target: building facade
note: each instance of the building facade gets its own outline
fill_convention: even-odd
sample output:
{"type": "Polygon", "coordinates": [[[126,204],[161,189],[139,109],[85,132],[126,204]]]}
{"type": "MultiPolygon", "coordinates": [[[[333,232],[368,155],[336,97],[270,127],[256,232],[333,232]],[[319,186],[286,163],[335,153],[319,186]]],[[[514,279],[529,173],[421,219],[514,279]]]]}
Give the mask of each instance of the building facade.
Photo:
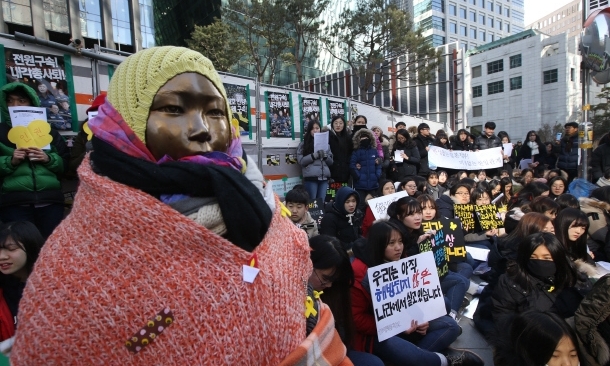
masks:
{"type": "Polygon", "coordinates": [[[526,26],[526,29],[531,29],[538,30],[544,33],[552,36],[567,33],[569,38],[575,37],[579,36],[582,29],[582,19],[583,15],[582,0],[575,0],[553,12],[546,15],[526,26]]]}
{"type": "Polygon", "coordinates": [[[522,140],[530,130],[538,130],[543,124],[556,125],[579,120],[581,108],[580,66],[581,58],[577,50],[577,40],[566,33],[554,36],[549,36],[533,30],[527,30],[521,33],[469,51],[464,58],[464,107],[465,111],[463,127],[472,130],[480,130],[487,121],[494,121],[497,125],[497,130],[507,131],[512,138],[522,140]]]}
{"type": "Polygon", "coordinates": [[[413,16],[415,27],[420,29],[431,45],[438,46],[449,43],[459,42],[461,47],[466,50],[521,32],[524,28],[524,0],[396,0],[399,6],[413,16]]]}
{"type": "Polygon", "coordinates": [[[52,41],[67,44],[72,37],[84,40],[86,48],[93,48],[94,44],[98,44],[103,47],[130,52],[135,52],[143,48],[148,48],[155,45],[153,9],[153,0],[2,0],[2,6],[0,10],[0,33],[10,33],[21,32],[52,41]]]}

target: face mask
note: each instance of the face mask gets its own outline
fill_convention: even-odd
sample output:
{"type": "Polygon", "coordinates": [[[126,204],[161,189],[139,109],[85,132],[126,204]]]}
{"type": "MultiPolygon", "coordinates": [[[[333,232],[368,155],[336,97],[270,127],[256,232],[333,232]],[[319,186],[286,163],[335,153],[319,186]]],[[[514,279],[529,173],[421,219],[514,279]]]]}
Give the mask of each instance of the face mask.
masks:
{"type": "Polygon", "coordinates": [[[364,139],[360,140],[360,146],[364,148],[365,148],[369,147],[371,143],[370,139],[366,138],[368,139],[364,139]]]}
{"type": "Polygon", "coordinates": [[[544,279],[555,276],[556,271],[556,266],[554,262],[546,260],[530,259],[528,263],[528,269],[531,274],[538,278],[544,279]]]}

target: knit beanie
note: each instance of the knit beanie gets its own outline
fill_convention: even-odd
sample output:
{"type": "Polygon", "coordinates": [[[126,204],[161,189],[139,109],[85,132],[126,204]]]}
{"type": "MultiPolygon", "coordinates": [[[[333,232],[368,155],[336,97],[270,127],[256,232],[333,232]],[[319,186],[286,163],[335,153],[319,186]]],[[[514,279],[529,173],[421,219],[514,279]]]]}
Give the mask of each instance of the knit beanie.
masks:
{"type": "Polygon", "coordinates": [[[159,89],[174,77],[182,73],[195,72],[207,77],[215,86],[224,98],[226,102],[227,119],[232,125],[232,138],[236,138],[236,133],[239,129],[238,125],[231,117],[231,110],[223,84],[211,61],[198,52],[183,47],[166,46],[150,48],[139,52],[125,59],[116,70],[110,82],[107,95],[107,99],[120,114],[138,137],[145,143],[145,135],[148,116],[154,98],[159,89]]]}

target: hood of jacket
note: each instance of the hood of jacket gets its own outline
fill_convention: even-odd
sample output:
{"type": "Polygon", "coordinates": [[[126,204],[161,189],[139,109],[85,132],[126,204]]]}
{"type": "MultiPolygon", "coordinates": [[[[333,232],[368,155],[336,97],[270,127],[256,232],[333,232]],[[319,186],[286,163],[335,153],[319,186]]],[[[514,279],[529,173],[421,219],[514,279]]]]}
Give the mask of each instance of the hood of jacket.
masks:
{"type": "Polygon", "coordinates": [[[360,202],[360,198],[356,190],[349,187],[341,187],[336,193],[335,200],[333,204],[332,203],[332,208],[341,214],[346,215],[348,214],[345,209],[345,202],[349,196],[354,195],[356,196],[357,206],[360,202]]]}
{"type": "Polygon", "coordinates": [[[372,130],[367,129],[363,128],[359,130],[353,135],[352,140],[354,150],[358,149],[360,146],[360,140],[362,136],[368,136],[371,142],[370,148],[375,149],[377,148],[377,139],[372,131],[372,130]]]}
{"type": "Polygon", "coordinates": [[[368,242],[366,238],[360,238],[354,242],[352,249],[355,258],[359,259],[368,267],[372,267],[373,265],[370,251],[368,246],[368,242]]]}
{"type": "Polygon", "coordinates": [[[10,116],[7,105],[6,101],[7,95],[14,91],[19,90],[23,92],[28,96],[31,101],[33,106],[38,107],[40,106],[40,102],[39,98],[36,93],[32,88],[25,84],[18,82],[15,82],[4,85],[0,90],[0,106],[1,122],[7,124],[12,127],[12,124],[10,120],[10,116]]]}
{"type": "Polygon", "coordinates": [[[578,199],[581,206],[581,209],[586,209],[584,210],[590,211],[593,209],[603,212],[604,211],[608,212],[610,215],[610,204],[606,202],[595,199],[595,198],[582,197],[578,199]]]}

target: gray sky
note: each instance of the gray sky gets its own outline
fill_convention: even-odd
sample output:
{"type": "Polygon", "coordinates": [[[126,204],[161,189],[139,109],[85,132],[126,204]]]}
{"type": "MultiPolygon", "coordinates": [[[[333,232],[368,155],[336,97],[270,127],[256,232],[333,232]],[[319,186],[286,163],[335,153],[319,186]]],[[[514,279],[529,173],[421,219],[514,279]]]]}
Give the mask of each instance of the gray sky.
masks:
{"type": "Polygon", "coordinates": [[[540,18],[569,3],[574,0],[525,0],[525,24],[526,26],[532,22],[540,18]]]}

